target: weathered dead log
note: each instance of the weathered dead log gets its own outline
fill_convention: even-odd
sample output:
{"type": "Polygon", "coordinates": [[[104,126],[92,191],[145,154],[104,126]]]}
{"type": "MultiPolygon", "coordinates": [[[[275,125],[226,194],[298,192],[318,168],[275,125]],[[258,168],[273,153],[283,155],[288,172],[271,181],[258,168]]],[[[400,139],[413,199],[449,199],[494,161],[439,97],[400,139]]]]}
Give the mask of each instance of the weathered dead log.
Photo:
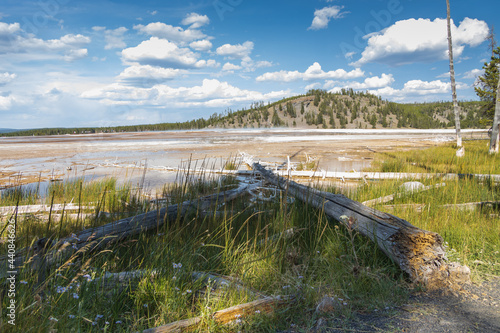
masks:
{"type": "MultiPolygon", "coordinates": [[[[46,266],[51,266],[57,262],[61,262],[77,252],[87,252],[96,250],[111,242],[116,242],[137,234],[158,228],[163,225],[166,221],[174,221],[193,211],[202,211],[208,209],[224,202],[230,201],[238,197],[246,194],[248,189],[256,187],[259,185],[253,185],[243,184],[236,189],[218,193],[207,196],[194,200],[190,200],[146,213],[112,222],[102,226],[83,230],[69,237],[59,239],[56,243],[51,246],[47,245],[47,250],[43,261],[46,266]]],[[[36,251],[32,248],[27,248],[16,252],[15,267],[9,270],[13,271],[27,264],[32,268],[32,263],[38,261],[36,251]]],[[[7,257],[0,257],[0,265],[7,267],[7,257]]],[[[5,271],[0,274],[0,278],[4,277],[5,271]]]]}
{"type": "Polygon", "coordinates": [[[12,206],[8,206],[0,207],[0,216],[12,215],[17,212],[17,214],[24,214],[33,213],[46,212],[53,211],[51,212],[59,211],[90,210],[95,209],[95,206],[80,206],[70,203],[68,204],[55,204],[51,206],[49,205],[34,205],[12,206]]]}
{"type": "Polygon", "coordinates": [[[224,290],[235,289],[239,292],[245,294],[254,298],[260,298],[265,297],[265,295],[255,290],[251,290],[248,288],[242,285],[239,281],[235,281],[235,279],[230,277],[225,277],[203,272],[192,272],[190,277],[194,280],[200,280],[204,285],[209,286],[216,291],[220,289],[220,290],[224,290]]]}
{"type": "Polygon", "coordinates": [[[448,263],[442,237],[436,233],[419,229],[408,222],[395,216],[381,212],[341,195],[324,192],[302,185],[275,175],[257,163],[253,163],[253,168],[264,176],[266,180],[285,190],[291,195],[319,209],[323,209],[327,215],[343,224],[347,227],[355,230],[374,241],[383,252],[398,265],[404,272],[408,273],[412,281],[425,284],[430,288],[438,288],[456,282],[468,282],[470,278],[470,270],[465,266],[461,266],[455,263],[448,263]]]}
{"type": "MultiPolygon", "coordinates": [[[[249,316],[252,316],[258,314],[268,314],[273,313],[275,309],[294,302],[294,298],[286,297],[267,297],[251,302],[238,305],[215,312],[211,317],[219,324],[227,324],[249,316]]],[[[154,328],[144,330],[143,333],[165,333],[184,332],[194,330],[202,322],[203,317],[199,316],[194,318],[179,321],[154,328]]]]}
{"type": "Polygon", "coordinates": [[[439,184],[432,185],[421,187],[423,188],[418,188],[411,190],[407,190],[399,193],[395,193],[390,195],[374,199],[369,200],[362,202],[363,205],[370,206],[374,206],[375,204],[382,203],[386,203],[394,200],[394,198],[400,198],[405,195],[409,193],[416,193],[426,191],[431,189],[438,188],[444,186],[446,186],[446,183],[441,183],[439,184]]]}
{"type": "Polygon", "coordinates": [[[487,208],[496,209],[500,209],[500,202],[498,201],[487,201],[483,202],[476,202],[457,204],[449,204],[443,205],[443,207],[450,208],[454,208],[458,210],[465,211],[471,211],[479,209],[480,210],[487,208]]]}
{"type": "MultiPolygon", "coordinates": [[[[495,210],[500,210],[500,202],[496,201],[485,201],[483,202],[476,202],[456,204],[450,204],[440,205],[439,207],[450,209],[455,209],[461,211],[471,211],[480,210],[488,208],[495,210]]],[[[403,209],[413,209],[417,212],[421,212],[429,205],[423,203],[421,204],[408,204],[388,205],[384,205],[381,207],[388,210],[403,209]]]]}

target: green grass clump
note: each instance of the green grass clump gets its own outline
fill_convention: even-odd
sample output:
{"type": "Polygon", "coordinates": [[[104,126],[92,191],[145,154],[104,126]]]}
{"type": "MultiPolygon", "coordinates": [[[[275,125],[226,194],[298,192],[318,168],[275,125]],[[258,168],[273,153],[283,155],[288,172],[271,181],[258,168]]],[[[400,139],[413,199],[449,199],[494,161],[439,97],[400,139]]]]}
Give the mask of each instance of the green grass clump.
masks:
{"type": "Polygon", "coordinates": [[[500,174],[500,156],[488,153],[489,142],[484,139],[479,141],[468,141],[464,142],[465,152],[465,157],[456,157],[456,146],[450,144],[426,149],[410,150],[400,152],[380,153],[376,154],[371,171],[392,172],[427,173],[450,173],[473,174],[500,174]]]}

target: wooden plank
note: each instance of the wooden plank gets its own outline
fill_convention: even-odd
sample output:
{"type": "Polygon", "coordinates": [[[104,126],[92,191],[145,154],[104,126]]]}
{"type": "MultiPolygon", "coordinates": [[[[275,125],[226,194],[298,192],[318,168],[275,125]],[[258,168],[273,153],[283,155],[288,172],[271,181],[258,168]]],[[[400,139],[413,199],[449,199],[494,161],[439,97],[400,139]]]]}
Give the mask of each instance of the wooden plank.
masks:
{"type": "Polygon", "coordinates": [[[395,216],[381,212],[341,195],[319,191],[283,178],[262,167],[259,163],[252,163],[253,168],[264,176],[266,180],[283,189],[296,198],[310,204],[314,207],[324,210],[325,214],[335,219],[348,228],[355,230],[375,242],[382,251],[390,258],[405,272],[409,275],[412,281],[425,284],[430,288],[439,288],[457,282],[468,282],[470,278],[470,271],[467,267],[454,263],[448,263],[442,237],[436,233],[419,229],[408,222],[395,216]]]}

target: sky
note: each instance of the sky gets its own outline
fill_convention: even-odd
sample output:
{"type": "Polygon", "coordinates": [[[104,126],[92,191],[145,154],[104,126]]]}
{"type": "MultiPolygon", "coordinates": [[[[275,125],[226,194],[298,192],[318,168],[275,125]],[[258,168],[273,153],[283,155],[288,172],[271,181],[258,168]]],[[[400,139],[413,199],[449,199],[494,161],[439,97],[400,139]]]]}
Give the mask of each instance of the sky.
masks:
{"type": "MultiPolygon", "coordinates": [[[[446,0],[205,0],[201,1],[155,0],[2,0],[0,4],[0,128],[18,128],[110,126],[184,121],[248,107],[254,102],[269,102],[319,89],[335,92],[347,87],[376,94],[387,100],[406,103],[451,100],[446,21],[446,0]]],[[[474,82],[491,55],[487,38],[491,26],[499,27],[500,2],[496,0],[451,0],[452,35],[458,100],[476,100],[474,82]]]]}

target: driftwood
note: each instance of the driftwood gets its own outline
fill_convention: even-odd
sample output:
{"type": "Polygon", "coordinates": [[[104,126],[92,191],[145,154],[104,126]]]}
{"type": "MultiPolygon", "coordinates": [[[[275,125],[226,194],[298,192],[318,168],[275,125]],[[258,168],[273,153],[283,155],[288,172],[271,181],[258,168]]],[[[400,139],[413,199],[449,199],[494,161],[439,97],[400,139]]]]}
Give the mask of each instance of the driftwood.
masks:
{"type": "Polygon", "coordinates": [[[95,206],[80,206],[70,203],[66,204],[62,204],[44,205],[34,205],[12,206],[8,206],[0,207],[0,216],[12,215],[17,212],[19,214],[37,213],[42,212],[47,212],[52,211],[52,212],[65,210],[63,211],[88,210],[95,209],[95,206]]]}
{"type": "MultiPolygon", "coordinates": [[[[191,211],[202,211],[221,203],[230,201],[240,196],[247,194],[247,190],[259,186],[253,185],[243,184],[236,189],[223,192],[207,196],[194,200],[187,201],[135,216],[123,219],[97,227],[83,230],[69,237],[63,238],[59,240],[50,247],[50,242],[45,239],[39,240],[34,248],[29,248],[18,251],[15,258],[15,268],[10,269],[10,272],[30,263],[30,268],[36,268],[33,262],[39,262],[40,256],[38,253],[43,248],[45,254],[43,260],[43,265],[49,266],[67,259],[79,251],[93,251],[111,242],[116,242],[128,237],[150,230],[158,228],[167,221],[173,221],[184,216],[191,211]]],[[[7,268],[7,257],[0,257],[0,264],[7,268]]],[[[5,277],[6,272],[0,273],[0,278],[5,277]]]]}
{"type": "MultiPolygon", "coordinates": [[[[225,309],[216,312],[211,315],[211,319],[215,320],[216,323],[221,324],[226,324],[234,322],[249,316],[253,316],[259,314],[267,314],[272,313],[275,309],[293,302],[295,298],[283,297],[267,297],[251,302],[238,305],[225,309]]],[[[179,321],[154,328],[144,330],[143,333],[164,333],[183,332],[193,330],[202,322],[203,317],[199,316],[194,318],[179,321]]]]}
{"type": "MultiPolygon", "coordinates": [[[[330,178],[348,180],[356,180],[365,179],[374,180],[397,179],[403,180],[406,179],[412,179],[416,180],[423,179],[429,179],[440,178],[444,180],[450,180],[472,178],[482,180],[486,180],[490,179],[496,182],[500,182],[500,175],[474,174],[433,173],[409,173],[387,172],[341,172],[320,170],[314,171],[298,171],[276,170],[271,170],[277,175],[285,177],[305,177],[309,178],[313,177],[322,178],[330,178]]],[[[242,170],[238,170],[237,175],[251,175],[253,171],[242,170]]]]}
{"type": "Polygon", "coordinates": [[[245,294],[254,298],[261,298],[266,296],[258,291],[251,290],[240,283],[233,278],[220,276],[208,273],[200,272],[192,272],[191,275],[192,280],[198,281],[200,280],[205,285],[209,286],[216,291],[221,290],[235,289],[239,292],[245,294]]]}
{"type": "Polygon", "coordinates": [[[400,198],[406,194],[411,193],[416,193],[426,191],[435,188],[446,186],[446,183],[440,183],[442,184],[431,185],[427,186],[417,189],[396,193],[386,196],[362,202],[363,205],[369,206],[373,206],[379,203],[386,203],[394,200],[394,198],[400,198]]]}
{"type": "Polygon", "coordinates": [[[448,263],[442,237],[436,233],[419,229],[408,222],[395,216],[381,212],[341,195],[319,191],[275,175],[257,163],[252,163],[253,168],[261,174],[269,182],[285,190],[291,195],[319,209],[323,209],[325,214],[374,241],[382,251],[404,271],[409,275],[412,281],[425,284],[430,288],[438,288],[456,282],[468,282],[470,278],[470,270],[465,266],[461,266],[455,263],[448,263]]]}
{"type": "MultiPolygon", "coordinates": [[[[470,211],[481,210],[487,208],[496,209],[500,209],[500,201],[486,201],[484,202],[476,202],[456,204],[450,204],[440,205],[440,207],[451,209],[455,209],[461,211],[470,211]]],[[[423,204],[406,204],[390,205],[386,205],[380,206],[383,208],[388,210],[403,209],[412,209],[418,212],[422,212],[428,204],[421,203],[423,204]]]]}

